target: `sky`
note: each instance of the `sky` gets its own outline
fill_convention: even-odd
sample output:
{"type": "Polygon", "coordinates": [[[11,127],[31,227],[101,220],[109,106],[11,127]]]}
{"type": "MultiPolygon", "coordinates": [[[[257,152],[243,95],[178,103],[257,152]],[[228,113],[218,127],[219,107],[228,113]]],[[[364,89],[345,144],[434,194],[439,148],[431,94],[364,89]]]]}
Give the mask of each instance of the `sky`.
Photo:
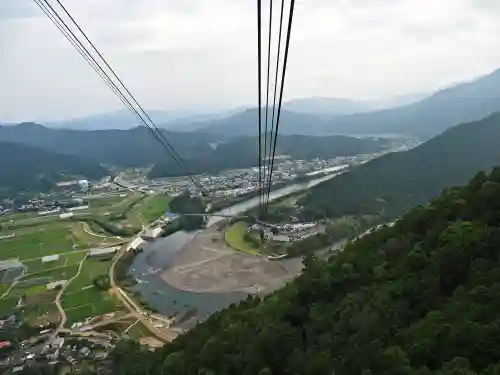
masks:
{"type": "MultiPolygon", "coordinates": [[[[430,92],[455,82],[466,81],[500,67],[500,0],[296,0],[285,87],[284,99],[317,96],[348,98],[360,100],[379,99],[410,93],[430,92]]],[[[168,110],[191,110],[212,112],[241,106],[257,106],[257,63],[256,0],[61,0],[136,97],[145,108],[168,110]]],[[[121,103],[31,0],[0,0],[0,121],[47,121],[71,118],[121,109],[121,103]]],[[[276,50],[279,1],[274,0],[272,50],[276,50]]],[[[262,0],[264,11],[263,23],[267,25],[269,0],[262,0]]]]}

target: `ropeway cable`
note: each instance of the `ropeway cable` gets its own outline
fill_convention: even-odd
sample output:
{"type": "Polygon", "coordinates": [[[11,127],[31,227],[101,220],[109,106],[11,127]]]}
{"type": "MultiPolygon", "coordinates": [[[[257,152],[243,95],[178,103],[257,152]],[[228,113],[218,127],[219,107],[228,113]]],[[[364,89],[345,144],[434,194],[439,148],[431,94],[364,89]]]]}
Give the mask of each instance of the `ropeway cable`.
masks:
{"type": "Polygon", "coordinates": [[[291,0],[287,32],[285,45],[284,58],[281,80],[279,100],[276,121],[276,125],[273,143],[273,148],[271,161],[271,165],[268,182],[267,191],[266,207],[268,206],[272,182],[272,174],[274,166],[275,154],[278,135],[279,125],[281,110],[284,86],[285,82],[287,62],[288,58],[289,47],[291,32],[293,16],[295,0],[291,0]]]}
{"type": "MultiPolygon", "coordinates": [[[[273,138],[273,134],[275,118],[275,114],[276,98],[278,83],[278,78],[279,64],[281,53],[281,45],[282,31],[284,8],[284,0],[282,0],[281,3],[280,13],[279,30],[277,48],[276,67],[275,71],[273,100],[272,109],[270,138],[268,154],[270,158],[273,138]]],[[[270,188],[268,193],[267,191],[267,203],[269,200],[269,196],[270,188]]],[[[265,207],[267,213],[267,204],[265,207]]]]}
{"type": "MultiPolygon", "coordinates": [[[[268,38],[267,61],[266,95],[265,116],[264,144],[264,164],[263,173],[264,187],[267,180],[267,175],[269,171],[270,159],[269,161],[270,154],[267,153],[268,126],[269,108],[269,95],[270,73],[271,60],[272,24],[272,18],[273,0],[269,0],[269,15],[268,38]]],[[[265,190],[263,193],[263,199],[265,199],[265,190]]],[[[268,143],[271,144],[271,138],[268,143]]]]}
{"type": "MultiPolygon", "coordinates": [[[[88,63],[91,67],[122,102],[127,108],[149,131],[165,150],[181,167],[187,171],[184,161],[182,159],[160,130],[156,126],[149,116],[123,83],[101,54],[59,0],[56,0],[58,3],[95,51],[133,101],[139,108],[143,114],[142,116],[125,95],[124,95],[116,84],[109,76],[88,50],[77,37],[47,0],[33,0],[62,33],[65,37],[88,63]],[[143,116],[152,124],[155,130],[146,121],[143,116]]],[[[188,175],[192,182],[203,192],[203,189],[192,176],[188,175]]]]}
{"type": "Polygon", "coordinates": [[[264,188],[262,178],[262,149],[261,145],[262,129],[262,122],[261,105],[262,97],[261,88],[262,84],[261,79],[262,74],[261,73],[261,21],[262,15],[261,8],[261,0],[257,0],[257,23],[258,45],[257,44],[258,51],[258,71],[257,75],[258,85],[258,162],[259,196],[259,218],[262,214],[263,205],[264,201],[264,188]]]}

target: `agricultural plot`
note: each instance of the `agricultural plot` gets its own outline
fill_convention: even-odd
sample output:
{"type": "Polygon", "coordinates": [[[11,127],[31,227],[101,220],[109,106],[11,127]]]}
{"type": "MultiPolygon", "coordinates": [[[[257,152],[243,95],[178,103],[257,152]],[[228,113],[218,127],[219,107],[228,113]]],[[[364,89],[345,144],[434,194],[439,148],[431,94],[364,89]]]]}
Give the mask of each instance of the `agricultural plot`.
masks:
{"type": "Polygon", "coordinates": [[[83,265],[81,270],[79,276],[70,283],[65,290],[61,300],[62,305],[68,316],[68,321],[71,322],[81,321],[88,317],[99,315],[115,311],[119,308],[119,304],[108,292],[98,288],[94,284],[94,279],[99,276],[107,276],[111,265],[113,261],[103,261],[87,259],[83,265]]]}
{"type": "Polygon", "coordinates": [[[114,300],[109,294],[105,293],[104,299],[66,309],[65,310],[68,319],[67,324],[70,325],[75,322],[84,321],[86,318],[104,314],[117,311],[120,307],[117,301],[114,300]]]}
{"type": "Polygon", "coordinates": [[[69,266],[63,266],[46,269],[42,271],[36,273],[28,274],[22,278],[21,283],[30,280],[33,284],[40,280],[40,283],[47,283],[53,281],[64,280],[68,280],[76,274],[78,270],[78,264],[74,264],[69,266]]]}
{"type": "Polygon", "coordinates": [[[24,260],[39,258],[47,255],[58,254],[73,250],[73,242],[71,234],[68,230],[68,224],[53,225],[41,226],[27,230],[23,230],[15,231],[15,236],[11,238],[5,238],[0,240],[0,260],[16,258],[24,260]]]}
{"type": "Polygon", "coordinates": [[[225,234],[225,239],[227,244],[233,248],[240,251],[251,254],[258,254],[259,250],[255,248],[253,244],[250,243],[245,240],[246,224],[243,222],[236,222],[230,226],[227,230],[225,234]]]}
{"type": "Polygon", "coordinates": [[[143,202],[137,206],[131,213],[132,214],[139,215],[144,221],[148,222],[152,222],[160,217],[168,210],[169,204],[172,199],[169,195],[165,194],[158,194],[145,198],[143,202]]]}
{"type": "Polygon", "coordinates": [[[43,303],[22,308],[22,312],[23,320],[35,324],[43,322],[51,322],[55,321],[60,320],[59,313],[57,307],[54,302],[49,302],[47,303],[43,303]]]}
{"type": "Polygon", "coordinates": [[[5,297],[7,298],[0,299],[0,316],[2,316],[8,313],[15,308],[20,298],[16,297],[5,297]]]}
{"type": "Polygon", "coordinates": [[[65,293],[81,292],[83,288],[93,285],[93,280],[97,277],[101,275],[108,275],[109,269],[113,261],[103,261],[91,259],[86,259],[82,267],[81,271],[78,277],[73,280],[70,285],[67,286],[65,293]]]}

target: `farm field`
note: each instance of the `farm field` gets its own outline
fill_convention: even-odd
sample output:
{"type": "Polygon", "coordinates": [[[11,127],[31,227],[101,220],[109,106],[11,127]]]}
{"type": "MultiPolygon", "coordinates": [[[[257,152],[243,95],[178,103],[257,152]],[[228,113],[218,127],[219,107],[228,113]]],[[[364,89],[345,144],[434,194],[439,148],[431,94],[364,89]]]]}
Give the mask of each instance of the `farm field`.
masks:
{"type": "Polygon", "coordinates": [[[82,267],[80,274],[68,285],[63,294],[61,300],[62,305],[66,312],[68,317],[68,323],[84,320],[86,318],[111,312],[116,311],[121,308],[119,302],[110,295],[107,290],[102,290],[94,285],[94,278],[101,276],[105,279],[108,274],[112,261],[102,261],[91,259],[86,259],[82,267]]]}
{"type": "MultiPolygon", "coordinates": [[[[89,248],[120,243],[124,239],[93,234],[93,231],[85,227],[86,223],[69,220],[61,220],[57,217],[31,218],[25,220],[44,220],[42,225],[14,225],[6,227],[3,223],[0,233],[0,261],[18,259],[26,268],[26,272],[11,285],[4,283],[0,284],[0,317],[14,309],[20,300],[22,301],[21,311],[27,321],[36,321],[40,316],[52,321],[57,318],[58,312],[54,302],[59,290],[47,290],[47,283],[60,280],[70,280],[77,274],[80,263],[84,261],[80,275],[70,282],[61,299],[63,307],[68,310],[69,323],[85,318],[117,310],[118,302],[113,299],[106,290],[100,290],[93,286],[94,278],[108,274],[111,261],[102,261],[85,258],[89,248]],[[58,259],[42,262],[42,256],[58,255],[58,259]]],[[[131,194],[126,198],[108,200],[107,204],[112,203],[120,209],[127,207],[141,195],[131,194]]],[[[101,209],[111,208],[103,204],[101,209]]]]}
{"type": "Polygon", "coordinates": [[[165,194],[157,194],[148,197],[144,199],[144,202],[137,206],[133,211],[148,223],[152,222],[160,217],[168,210],[169,204],[172,199],[169,195],[165,194]]]}
{"type": "Polygon", "coordinates": [[[252,244],[246,241],[244,237],[246,230],[246,224],[243,222],[236,222],[229,227],[226,231],[225,235],[225,239],[228,245],[235,249],[246,253],[253,254],[259,254],[259,250],[255,248],[252,244]]]}

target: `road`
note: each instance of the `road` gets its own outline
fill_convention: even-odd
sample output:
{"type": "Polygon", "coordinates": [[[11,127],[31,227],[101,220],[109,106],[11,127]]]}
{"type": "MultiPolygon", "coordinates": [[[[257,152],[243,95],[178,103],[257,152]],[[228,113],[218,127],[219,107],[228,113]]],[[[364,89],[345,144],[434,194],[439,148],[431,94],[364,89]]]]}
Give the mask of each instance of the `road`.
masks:
{"type": "Polygon", "coordinates": [[[78,277],[83,267],[83,266],[85,259],[80,262],[78,270],[76,274],[70,279],[67,282],[61,289],[57,295],[55,301],[55,303],[61,317],[59,325],[52,335],[50,336],[54,339],[63,328],[66,323],[67,319],[67,317],[66,313],[61,303],[61,298],[65,290],[70,283],[78,277]]]}
{"type": "Polygon", "coordinates": [[[165,333],[161,331],[153,325],[152,320],[153,318],[169,324],[173,321],[165,317],[161,317],[155,314],[149,314],[139,307],[117,284],[115,278],[115,267],[119,260],[126,252],[126,246],[123,246],[113,261],[109,271],[109,280],[111,285],[110,292],[120,299],[123,304],[136,318],[142,322],[144,326],[160,340],[163,342],[170,342],[177,336],[177,332],[171,331],[165,333]]]}

